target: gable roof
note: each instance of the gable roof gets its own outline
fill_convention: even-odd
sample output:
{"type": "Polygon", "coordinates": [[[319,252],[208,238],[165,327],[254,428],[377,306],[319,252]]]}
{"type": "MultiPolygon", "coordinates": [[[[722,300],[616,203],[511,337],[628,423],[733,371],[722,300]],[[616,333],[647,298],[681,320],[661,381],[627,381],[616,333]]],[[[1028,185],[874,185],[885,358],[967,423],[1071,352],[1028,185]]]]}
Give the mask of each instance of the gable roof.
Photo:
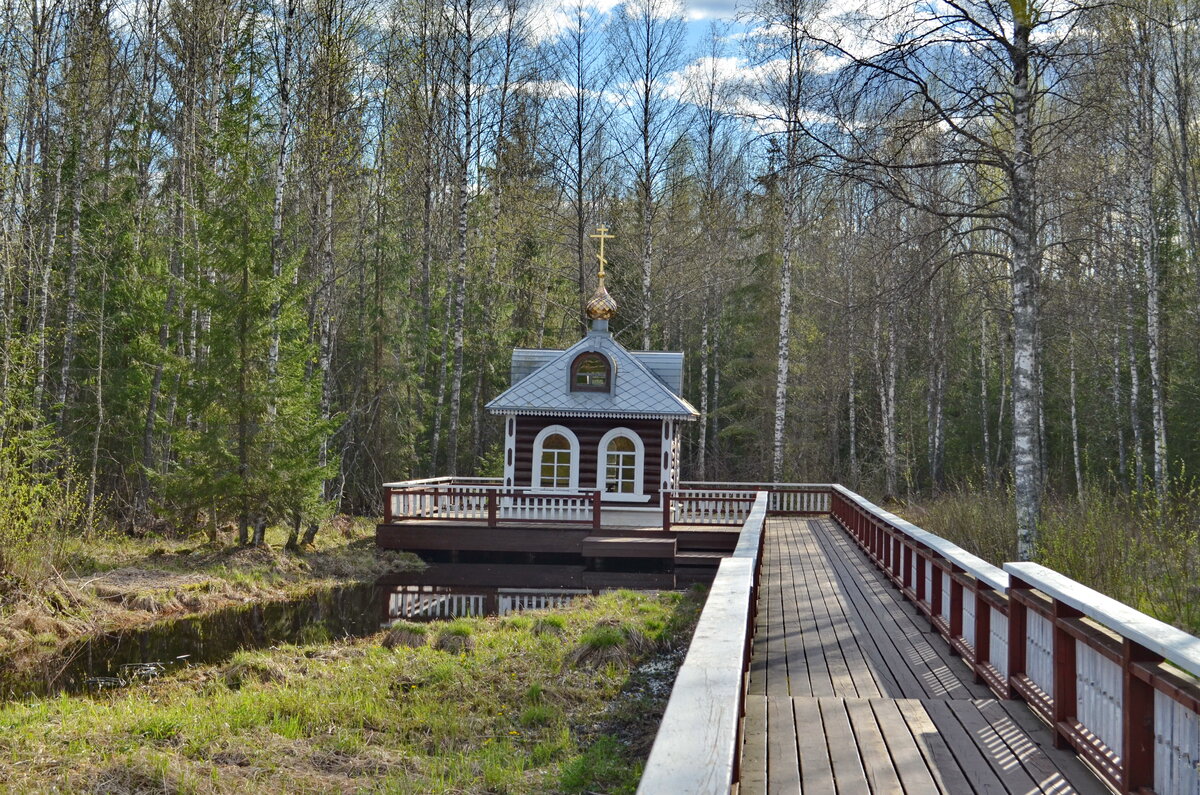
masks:
{"type": "Polygon", "coordinates": [[[695,419],[700,414],[675,391],[682,382],[682,353],[652,352],[630,352],[614,340],[607,331],[593,330],[577,343],[566,350],[514,349],[511,370],[513,381],[510,387],[486,405],[489,413],[537,415],[695,419]],[[570,367],[575,357],[584,352],[597,352],[606,356],[614,366],[610,392],[574,392],[569,389],[570,367]]]}
{"type": "MultiPolygon", "coordinates": [[[[639,351],[626,351],[640,362],[669,389],[677,395],[682,393],[683,358],[682,352],[639,351]]],[[[543,349],[515,348],[512,355],[510,370],[510,385],[515,385],[528,376],[563,353],[562,349],[543,349]]]]}

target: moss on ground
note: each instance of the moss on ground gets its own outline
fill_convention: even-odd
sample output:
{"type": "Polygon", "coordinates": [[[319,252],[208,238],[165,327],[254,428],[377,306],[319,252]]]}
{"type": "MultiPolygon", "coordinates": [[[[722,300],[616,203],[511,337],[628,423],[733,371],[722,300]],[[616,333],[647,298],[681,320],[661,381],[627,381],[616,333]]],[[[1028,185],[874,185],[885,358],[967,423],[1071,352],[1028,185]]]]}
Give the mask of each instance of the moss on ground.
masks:
{"type": "Polygon", "coordinates": [[[680,659],[704,599],[700,592],[645,594],[623,591],[584,600],[554,615],[563,624],[561,633],[534,632],[534,622],[510,619],[461,619],[429,626],[431,636],[453,625],[452,635],[474,640],[471,652],[449,653],[430,645],[384,647],[385,632],[351,643],[320,644],[241,653],[222,666],[199,667],[139,688],[94,698],[61,698],[0,708],[0,789],[126,792],[303,792],[376,791],[403,793],[478,792],[633,792],[665,699],[634,695],[638,709],[620,708],[640,670],[659,661],[680,659]],[[599,666],[571,664],[571,653],[602,627],[621,626],[628,654],[599,666]],[[635,726],[620,716],[635,711],[635,726]]]}

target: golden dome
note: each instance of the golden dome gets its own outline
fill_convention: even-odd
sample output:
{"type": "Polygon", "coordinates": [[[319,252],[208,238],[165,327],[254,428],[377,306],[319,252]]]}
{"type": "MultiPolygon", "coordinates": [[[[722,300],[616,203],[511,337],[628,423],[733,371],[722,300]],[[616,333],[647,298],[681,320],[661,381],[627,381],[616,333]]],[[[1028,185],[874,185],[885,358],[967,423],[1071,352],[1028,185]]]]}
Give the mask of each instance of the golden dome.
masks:
{"type": "Polygon", "coordinates": [[[597,228],[597,234],[588,236],[599,241],[598,262],[599,260],[598,283],[596,291],[586,305],[585,311],[590,320],[611,320],[615,315],[617,308],[617,304],[605,287],[605,270],[606,260],[604,254],[604,244],[607,239],[612,239],[606,226],[600,224],[597,228]]]}
{"type": "Polygon", "coordinates": [[[586,314],[590,320],[610,320],[615,316],[617,305],[605,286],[602,276],[596,290],[586,306],[586,314]]]}

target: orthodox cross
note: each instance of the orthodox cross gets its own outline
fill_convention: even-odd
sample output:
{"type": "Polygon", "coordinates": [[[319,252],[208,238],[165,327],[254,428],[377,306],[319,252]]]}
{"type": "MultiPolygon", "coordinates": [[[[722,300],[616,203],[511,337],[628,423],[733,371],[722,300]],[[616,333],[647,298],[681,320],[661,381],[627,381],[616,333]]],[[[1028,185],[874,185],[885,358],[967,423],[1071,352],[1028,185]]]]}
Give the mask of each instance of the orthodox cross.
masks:
{"type": "Polygon", "coordinates": [[[614,236],[607,234],[608,229],[604,224],[597,227],[597,234],[589,235],[590,238],[599,240],[599,249],[598,258],[600,266],[599,277],[602,281],[605,276],[605,269],[606,261],[604,253],[605,240],[610,239],[614,239],[614,236]]]}

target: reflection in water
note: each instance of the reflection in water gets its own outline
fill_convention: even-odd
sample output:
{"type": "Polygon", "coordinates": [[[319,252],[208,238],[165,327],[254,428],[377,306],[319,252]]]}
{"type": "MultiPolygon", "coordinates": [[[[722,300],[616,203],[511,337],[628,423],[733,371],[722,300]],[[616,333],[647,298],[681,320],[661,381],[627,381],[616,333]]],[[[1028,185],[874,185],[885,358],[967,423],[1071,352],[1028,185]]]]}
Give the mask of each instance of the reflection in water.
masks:
{"type": "Polygon", "coordinates": [[[514,612],[567,607],[577,596],[592,593],[587,591],[504,589],[488,589],[482,592],[457,592],[453,589],[411,585],[396,587],[389,595],[388,615],[390,619],[434,619],[471,616],[496,615],[504,616],[514,612]]]}
{"type": "Polygon", "coordinates": [[[287,644],[319,643],[338,638],[370,635],[397,618],[424,619],[507,614],[515,611],[563,607],[580,596],[613,589],[668,590],[690,584],[669,573],[607,572],[585,571],[581,565],[437,564],[420,572],[389,575],[374,583],[330,589],[301,599],[232,608],[199,616],[159,622],[144,629],[91,637],[71,643],[38,670],[31,673],[6,670],[0,662],[0,699],[104,690],[150,680],[190,665],[221,663],[238,651],[287,644]]]}
{"type": "Polygon", "coordinates": [[[465,563],[461,564],[438,564],[422,572],[383,578],[377,583],[386,591],[387,609],[386,615],[389,620],[406,619],[415,620],[488,615],[507,615],[514,612],[565,607],[578,597],[618,588],[645,590],[669,590],[678,586],[673,573],[613,572],[586,571],[582,566],[554,565],[465,563]]]}

